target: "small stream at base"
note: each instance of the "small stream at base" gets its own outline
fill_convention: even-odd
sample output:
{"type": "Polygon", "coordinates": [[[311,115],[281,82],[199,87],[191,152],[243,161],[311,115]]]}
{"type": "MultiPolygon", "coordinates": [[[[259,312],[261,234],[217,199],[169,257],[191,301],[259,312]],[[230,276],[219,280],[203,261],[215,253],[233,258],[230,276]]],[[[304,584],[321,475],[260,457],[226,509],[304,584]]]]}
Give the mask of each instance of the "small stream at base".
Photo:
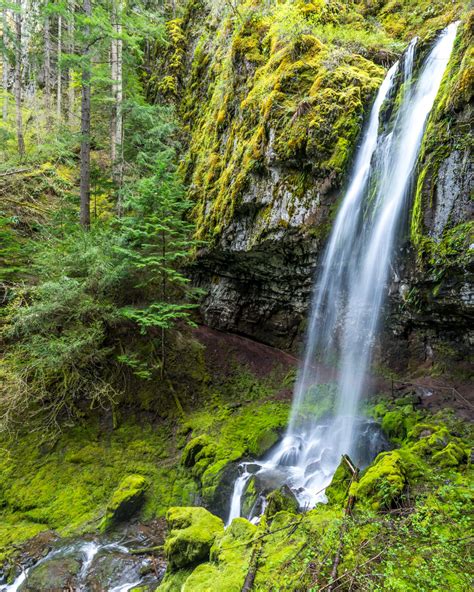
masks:
{"type": "Polygon", "coordinates": [[[12,584],[0,584],[0,592],[22,592],[22,590],[43,590],[42,582],[55,589],[71,589],[77,592],[93,592],[106,590],[110,592],[127,592],[138,586],[149,586],[149,590],[155,590],[164,574],[165,565],[161,565],[157,573],[149,557],[132,555],[128,547],[121,543],[96,540],[57,541],[52,544],[52,549],[42,558],[35,562],[30,567],[25,567],[12,584]],[[42,575],[37,575],[43,570],[47,570],[42,575]]]}

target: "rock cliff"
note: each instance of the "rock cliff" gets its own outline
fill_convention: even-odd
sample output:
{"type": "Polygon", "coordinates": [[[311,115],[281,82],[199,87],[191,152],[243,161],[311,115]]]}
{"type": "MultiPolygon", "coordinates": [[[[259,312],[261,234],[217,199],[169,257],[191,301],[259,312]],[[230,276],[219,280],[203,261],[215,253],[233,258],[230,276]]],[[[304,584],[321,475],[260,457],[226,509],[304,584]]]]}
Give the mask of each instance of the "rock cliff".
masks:
{"type": "Polygon", "coordinates": [[[170,41],[166,54],[175,67],[156,83],[157,91],[171,96],[179,105],[188,152],[181,166],[192,198],[199,237],[207,242],[198,254],[192,273],[197,284],[206,290],[201,309],[204,322],[214,327],[241,333],[273,345],[296,349],[303,335],[312,282],[324,244],[343,192],[363,122],[386,70],[416,33],[421,38],[420,51],[426,50],[436,33],[453,19],[462,18],[456,49],[427,129],[413,199],[413,212],[406,216],[407,237],[400,241],[401,254],[394,268],[389,301],[385,351],[403,367],[413,355],[418,361],[429,358],[434,343],[443,341],[442,352],[457,355],[470,341],[467,319],[473,312],[467,249],[472,181],[469,135],[472,85],[472,18],[457,3],[440,2],[431,7],[421,1],[415,11],[409,2],[375,3],[366,1],[359,4],[336,2],[289,2],[273,7],[248,1],[217,14],[203,5],[190,4],[185,16],[169,23],[170,41]]]}

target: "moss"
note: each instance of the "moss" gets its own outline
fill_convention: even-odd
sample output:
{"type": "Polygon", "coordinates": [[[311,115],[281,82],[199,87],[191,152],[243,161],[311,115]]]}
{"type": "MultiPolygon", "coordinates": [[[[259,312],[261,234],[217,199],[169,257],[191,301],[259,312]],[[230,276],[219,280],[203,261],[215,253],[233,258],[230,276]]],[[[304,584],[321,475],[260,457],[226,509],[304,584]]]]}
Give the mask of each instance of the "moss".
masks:
{"type": "Polygon", "coordinates": [[[399,499],[403,492],[407,482],[406,471],[402,457],[398,451],[393,451],[380,454],[375,461],[362,475],[359,481],[352,484],[350,490],[350,494],[355,496],[358,503],[367,504],[374,509],[383,508],[390,508],[399,499]]]}
{"type": "Polygon", "coordinates": [[[258,497],[258,494],[255,483],[255,478],[251,477],[248,481],[245,489],[242,496],[242,507],[241,512],[243,515],[248,517],[258,497]]]}
{"type": "Polygon", "coordinates": [[[468,452],[459,442],[450,442],[447,446],[433,455],[433,462],[444,468],[449,467],[456,467],[467,460],[468,452]]]}
{"type": "Polygon", "coordinates": [[[141,475],[133,474],[135,475],[129,475],[122,480],[113,494],[107,505],[105,516],[101,524],[101,530],[105,531],[111,528],[118,522],[131,518],[132,515],[138,511],[143,504],[145,493],[149,485],[148,481],[141,475]]]}
{"type": "Polygon", "coordinates": [[[287,404],[271,402],[249,404],[244,408],[235,410],[231,407],[222,406],[217,410],[211,410],[195,414],[185,423],[186,429],[190,428],[195,436],[188,442],[183,453],[182,462],[186,462],[193,475],[201,485],[203,500],[211,505],[222,478],[230,464],[246,456],[254,458],[261,456],[276,442],[287,420],[288,410],[287,404]]]}
{"type": "Polygon", "coordinates": [[[383,415],[382,424],[382,428],[385,433],[390,439],[400,441],[404,439],[409,431],[413,426],[417,419],[416,415],[413,411],[413,408],[410,404],[399,409],[387,412],[383,415]]]}
{"type": "Polygon", "coordinates": [[[267,505],[265,509],[265,515],[267,519],[272,518],[279,512],[288,512],[295,515],[299,510],[299,505],[292,491],[285,485],[279,489],[272,492],[267,496],[267,505]]]}
{"type": "Polygon", "coordinates": [[[224,526],[221,519],[213,515],[203,508],[176,507],[169,509],[166,515],[169,531],[164,548],[170,570],[177,570],[208,559],[211,547],[217,535],[223,532],[224,526]]]}
{"type": "Polygon", "coordinates": [[[92,531],[98,528],[107,505],[119,483],[128,476],[140,473],[150,484],[141,512],[141,518],[147,519],[164,514],[169,505],[194,503],[198,490],[193,480],[175,461],[167,466],[166,459],[172,459],[175,453],[173,439],[169,427],[165,424],[153,426],[135,422],[132,416],[118,428],[110,432],[104,430],[97,420],[90,420],[87,426],[66,429],[54,442],[38,442],[38,434],[24,434],[17,438],[14,445],[8,440],[1,441],[1,448],[9,451],[0,458],[0,489],[3,506],[0,510],[0,561],[14,551],[13,543],[17,544],[44,530],[53,529],[66,536],[79,531],[92,531]]]}
{"type": "Polygon", "coordinates": [[[342,459],[336,470],[330,484],[326,489],[325,493],[330,504],[334,504],[342,506],[345,502],[349,493],[349,488],[353,478],[352,474],[347,464],[342,459]]]}
{"type": "Polygon", "coordinates": [[[247,573],[251,550],[250,543],[253,539],[258,528],[243,518],[236,518],[223,534],[217,537],[211,551],[211,563],[205,563],[197,567],[186,581],[182,591],[189,592],[204,592],[208,590],[225,590],[231,592],[239,592],[242,588],[247,573]]]}

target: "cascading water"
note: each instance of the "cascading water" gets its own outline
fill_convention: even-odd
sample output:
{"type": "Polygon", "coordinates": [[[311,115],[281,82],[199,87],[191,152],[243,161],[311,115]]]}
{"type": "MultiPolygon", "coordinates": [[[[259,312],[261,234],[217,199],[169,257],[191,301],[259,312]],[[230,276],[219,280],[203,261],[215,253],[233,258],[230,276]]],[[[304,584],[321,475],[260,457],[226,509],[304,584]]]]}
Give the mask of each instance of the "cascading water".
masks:
{"type": "Polygon", "coordinates": [[[453,47],[458,24],[454,22],[443,31],[424,63],[417,77],[412,76],[417,39],[409,45],[401,63],[397,63],[390,69],[376,97],[355,163],[350,183],[340,208],[321,263],[321,270],[315,282],[304,362],[297,381],[287,434],[268,459],[258,463],[243,463],[234,488],[229,521],[240,515],[242,494],[253,473],[260,482],[260,489],[263,493],[270,488],[267,484],[287,484],[295,494],[302,507],[310,507],[325,499],[324,491],[330,481],[343,453],[354,455],[359,465],[369,462],[378,451],[376,440],[380,435],[373,425],[357,416],[359,402],[365,386],[382,305],[401,220],[406,204],[427,118],[431,110],[453,47]],[[324,423],[313,419],[321,381],[316,361],[327,364],[338,360],[336,397],[331,418],[324,423]],[[386,100],[399,85],[399,109],[381,127],[380,116],[386,100]]]}

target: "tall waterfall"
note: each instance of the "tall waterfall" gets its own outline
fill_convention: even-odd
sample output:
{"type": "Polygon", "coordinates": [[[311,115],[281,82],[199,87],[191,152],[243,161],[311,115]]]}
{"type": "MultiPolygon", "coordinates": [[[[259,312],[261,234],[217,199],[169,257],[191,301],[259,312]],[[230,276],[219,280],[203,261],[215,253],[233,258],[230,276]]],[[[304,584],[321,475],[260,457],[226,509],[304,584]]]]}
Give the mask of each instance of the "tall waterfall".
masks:
{"type": "Polygon", "coordinates": [[[375,339],[402,217],[407,208],[413,176],[426,122],[433,105],[454,44],[458,23],[453,23],[442,32],[417,75],[412,74],[417,41],[413,39],[402,60],[391,68],[378,92],[355,161],[352,175],[321,261],[319,273],[315,281],[304,361],[296,384],[290,421],[286,436],[268,459],[248,470],[248,463],[243,463],[241,475],[236,482],[230,518],[240,515],[241,496],[252,473],[264,483],[266,474],[290,487],[296,495],[301,506],[309,507],[325,499],[324,490],[329,483],[343,453],[355,454],[359,462],[370,456],[375,436],[368,423],[358,419],[358,406],[366,384],[375,339]],[[337,361],[337,386],[332,418],[323,422],[313,419],[319,395],[318,385],[323,382],[318,372],[318,364],[332,364],[337,361]],[[399,108],[381,124],[381,115],[388,97],[397,91],[399,108]]]}

